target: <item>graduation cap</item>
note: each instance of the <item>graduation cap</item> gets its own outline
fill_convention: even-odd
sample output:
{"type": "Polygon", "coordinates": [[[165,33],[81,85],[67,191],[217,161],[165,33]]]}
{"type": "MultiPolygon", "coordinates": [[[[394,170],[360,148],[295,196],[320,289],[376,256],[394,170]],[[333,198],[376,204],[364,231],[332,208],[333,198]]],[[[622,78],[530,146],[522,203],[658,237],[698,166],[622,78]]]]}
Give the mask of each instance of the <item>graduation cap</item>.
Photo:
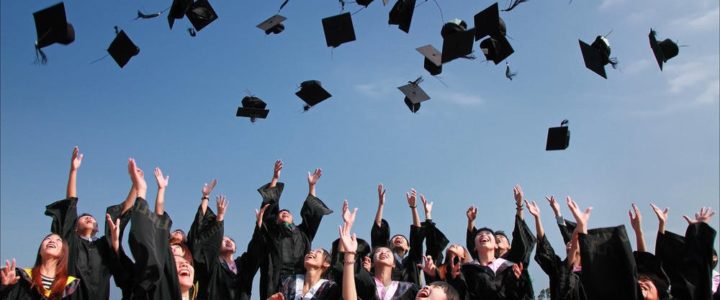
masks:
{"type": "Polygon", "coordinates": [[[506,26],[503,20],[499,16],[498,2],[496,2],[474,16],[475,32],[475,41],[479,40],[486,36],[495,37],[506,36],[506,26]]]}
{"type": "Polygon", "coordinates": [[[122,68],[128,63],[131,58],[139,53],[140,49],[137,47],[123,30],[120,30],[112,42],[107,50],[111,57],[115,60],[118,65],[122,68]]]}
{"type": "Polygon", "coordinates": [[[397,0],[397,1],[389,13],[389,19],[388,23],[391,25],[398,25],[399,29],[407,33],[409,33],[411,23],[416,1],[414,0],[397,0]]]}
{"type": "Polygon", "coordinates": [[[484,40],[480,42],[480,47],[486,59],[493,61],[497,65],[512,54],[514,53],[514,50],[505,36],[500,36],[496,37],[491,37],[484,40]]]}
{"type": "Polygon", "coordinates": [[[354,29],[350,12],[348,12],[338,15],[322,19],[323,28],[327,45],[329,47],[335,48],[342,44],[356,40],[354,29]]]}
{"type": "Polygon", "coordinates": [[[372,0],[356,0],[356,2],[357,4],[365,7],[370,6],[368,5],[374,1],[372,0]]]}
{"type": "Polygon", "coordinates": [[[678,45],[670,39],[666,39],[660,42],[656,41],[656,32],[651,29],[649,35],[649,40],[651,48],[658,64],[662,72],[663,67],[663,63],[667,62],[670,59],[678,55],[679,51],[678,45]]]}
{"type": "Polygon", "coordinates": [[[439,75],[442,71],[442,64],[441,53],[431,45],[426,45],[415,49],[419,52],[424,56],[424,69],[428,71],[432,75],[439,75]]]}
{"type": "Polygon", "coordinates": [[[256,118],[260,118],[265,119],[270,111],[266,107],[266,103],[259,98],[252,96],[246,96],[241,100],[242,106],[237,108],[236,117],[250,117],[251,122],[255,122],[256,118]]]}
{"type": "Polygon", "coordinates": [[[187,17],[192,24],[196,31],[201,31],[205,27],[217,19],[219,18],[216,13],[210,4],[208,0],[197,0],[191,4],[189,8],[186,13],[187,17]]]}
{"type": "Polygon", "coordinates": [[[264,31],[267,36],[272,33],[277,34],[281,33],[285,28],[282,22],[286,20],[287,18],[281,15],[274,15],[261,23],[257,25],[258,28],[264,31]]]}
{"type": "Polygon", "coordinates": [[[185,15],[189,8],[192,3],[192,0],[173,0],[170,10],[168,14],[168,21],[170,29],[173,27],[175,19],[182,19],[185,15]]]}
{"type": "Polygon", "coordinates": [[[567,148],[569,144],[570,135],[569,128],[566,126],[569,120],[563,120],[560,127],[552,127],[548,129],[548,133],[546,145],[546,151],[555,150],[563,150],[567,148]]]}
{"type": "Polygon", "coordinates": [[[73,25],[67,22],[64,4],[65,3],[62,2],[33,13],[37,35],[37,39],[35,43],[36,52],[42,57],[41,62],[45,64],[47,60],[45,55],[40,49],[55,43],[59,43],[65,45],[72,43],[75,39],[75,33],[73,25]]]}
{"type": "Polygon", "coordinates": [[[441,60],[443,64],[462,57],[467,58],[473,58],[471,56],[474,40],[474,30],[464,30],[462,31],[448,34],[443,40],[443,47],[441,56],[441,60]]]}
{"type": "Polygon", "coordinates": [[[604,66],[610,63],[614,69],[617,64],[617,58],[610,58],[611,49],[608,40],[603,36],[597,36],[593,43],[589,45],[581,40],[579,42],[584,61],[586,67],[602,77],[608,79],[604,68],[604,66]]]}
{"type": "Polygon", "coordinates": [[[324,89],[321,85],[320,81],[316,80],[309,80],[301,83],[300,89],[298,92],[294,93],[305,102],[304,109],[306,111],[310,109],[313,106],[331,97],[332,95],[324,89]]]}
{"type": "Polygon", "coordinates": [[[419,85],[422,81],[422,77],[418,77],[415,81],[409,81],[408,84],[398,87],[398,88],[405,96],[404,101],[406,105],[407,105],[411,112],[415,113],[419,110],[421,106],[421,102],[425,101],[431,98],[421,89],[419,85]]]}

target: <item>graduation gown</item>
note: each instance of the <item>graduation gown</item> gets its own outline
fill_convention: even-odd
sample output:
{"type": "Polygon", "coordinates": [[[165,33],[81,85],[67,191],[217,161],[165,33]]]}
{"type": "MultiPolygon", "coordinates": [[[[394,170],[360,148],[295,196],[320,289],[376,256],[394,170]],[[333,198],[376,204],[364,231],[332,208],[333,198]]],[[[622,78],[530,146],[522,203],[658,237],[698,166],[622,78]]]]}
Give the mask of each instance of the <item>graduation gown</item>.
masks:
{"type": "MultiPolygon", "coordinates": [[[[342,287],[344,260],[344,253],[339,250],[340,239],[336,239],[332,244],[330,268],[327,271],[326,275],[327,279],[334,281],[338,286],[342,287]]],[[[354,272],[357,274],[362,267],[363,258],[371,253],[371,249],[369,244],[364,240],[358,237],[357,244],[358,244],[355,257],[354,272]]]]}
{"type": "Polygon", "coordinates": [[[550,294],[552,300],[582,300],[587,299],[584,290],[582,286],[580,274],[573,271],[568,265],[566,260],[562,260],[555,253],[545,235],[539,242],[536,249],[535,260],[549,277],[550,285],[550,294]]]}
{"type": "Polygon", "coordinates": [[[263,217],[263,225],[261,229],[263,246],[266,250],[266,254],[260,260],[260,298],[265,299],[277,291],[284,277],[305,273],[303,257],[311,250],[311,244],[316,234],[323,217],[333,212],[319,198],[309,195],[305,198],[300,214],[302,221],[300,225],[276,223],[279,210],[279,200],[284,187],[284,183],[279,183],[273,188],[269,188],[269,183],[257,189],[263,198],[262,206],[269,204],[263,217]]]}
{"type": "Polygon", "coordinates": [[[111,274],[121,272],[117,268],[117,257],[111,249],[109,241],[110,237],[101,237],[91,241],[81,238],[76,232],[76,222],[78,218],[77,209],[78,198],[73,197],[58,201],[46,206],[45,215],[52,217],[51,232],[58,234],[66,241],[69,247],[68,268],[68,274],[81,279],[78,290],[72,295],[72,299],[86,300],[109,299],[110,281],[111,274]]]}
{"type": "MultiPolygon", "coordinates": [[[[394,253],[395,263],[391,278],[395,281],[399,281],[410,282],[415,284],[419,284],[419,277],[420,271],[416,264],[422,263],[423,244],[424,234],[422,228],[410,225],[410,235],[408,243],[410,248],[407,255],[403,258],[394,253]]],[[[380,227],[374,222],[371,231],[371,243],[373,250],[377,247],[387,247],[392,249],[390,242],[390,228],[388,222],[382,218],[380,227]]]]}
{"type": "Polygon", "coordinates": [[[333,300],[342,299],[342,290],[341,286],[330,280],[322,279],[309,289],[308,293],[301,296],[304,282],[304,274],[297,274],[286,278],[283,282],[280,290],[283,294],[286,300],[302,299],[317,300],[333,300]]]}
{"type": "Polygon", "coordinates": [[[425,255],[429,255],[432,257],[435,264],[437,266],[441,265],[444,256],[443,252],[449,243],[449,241],[442,231],[441,231],[431,219],[429,219],[424,221],[421,225],[425,238],[425,244],[426,248],[425,255]]]}
{"type": "Polygon", "coordinates": [[[637,268],[624,225],[615,227],[601,228],[589,230],[587,234],[580,234],[579,239],[582,267],[582,284],[588,299],[601,299],[634,300],[640,295],[638,284],[637,268]]]}
{"type": "MultiPolygon", "coordinates": [[[[23,269],[19,268],[16,268],[16,274],[21,278],[15,285],[7,286],[0,284],[0,299],[27,300],[46,300],[49,295],[49,290],[44,294],[40,294],[32,285],[32,268],[23,269]]],[[[80,285],[80,279],[76,278],[73,276],[68,276],[64,290],[61,299],[72,299],[72,297],[80,285]]]]}
{"type": "Polygon", "coordinates": [[[193,224],[197,229],[194,233],[192,240],[194,244],[192,249],[196,280],[199,284],[198,299],[222,299],[233,300],[237,299],[246,300],[250,299],[252,290],[252,281],[258,267],[258,257],[263,250],[258,247],[259,232],[256,227],[252,238],[247,247],[248,251],[234,259],[237,269],[237,273],[233,273],[225,262],[219,257],[221,245],[224,235],[224,221],[217,221],[217,217],[211,209],[207,209],[203,216],[200,207],[196,216],[197,224],[193,224]]]}
{"type": "Polygon", "coordinates": [[[505,260],[495,273],[489,266],[482,266],[475,261],[461,265],[461,279],[465,285],[452,284],[458,289],[464,290],[461,294],[466,294],[469,299],[481,299],[485,300],[506,299],[524,299],[526,287],[529,283],[529,278],[523,276],[516,278],[512,270],[513,263],[505,260]]]}
{"type": "MultiPolygon", "coordinates": [[[[381,300],[377,294],[377,287],[373,275],[362,268],[355,274],[356,288],[358,299],[365,300],[381,300]]],[[[409,300],[414,299],[419,289],[417,285],[410,282],[398,281],[397,284],[398,284],[397,288],[390,299],[393,300],[409,300]]]]}
{"type": "Polygon", "coordinates": [[[169,229],[173,223],[167,212],[161,216],[156,215],[154,211],[150,210],[145,199],[138,197],[131,212],[131,226],[128,242],[135,261],[133,272],[132,285],[128,288],[131,293],[127,299],[143,299],[152,300],[181,299],[180,287],[178,279],[174,257],[169,246],[169,229]]]}
{"type": "Polygon", "coordinates": [[[684,238],[666,230],[664,234],[658,233],[656,244],[656,255],[661,261],[671,283],[671,294],[674,299],[688,299],[692,300],[703,299],[711,299],[712,295],[711,282],[712,271],[711,264],[713,245],[716,233],[714,229],[704,222],[688,225],[684,238]]]}

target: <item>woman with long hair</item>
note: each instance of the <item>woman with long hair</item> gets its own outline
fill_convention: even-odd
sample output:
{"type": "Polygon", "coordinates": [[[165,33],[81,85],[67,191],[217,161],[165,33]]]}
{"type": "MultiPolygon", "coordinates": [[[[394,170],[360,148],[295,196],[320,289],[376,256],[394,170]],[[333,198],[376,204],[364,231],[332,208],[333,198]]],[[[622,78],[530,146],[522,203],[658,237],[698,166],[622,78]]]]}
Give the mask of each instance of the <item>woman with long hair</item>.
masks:
{"type": "Polygon", "coordinates": [[[16,268],[16,264],[14,258],[12,263],[6,260],[6,266],[0,273],[1,282],[0,285],[0,298],[5,299],[65,299],[70,297],[79,285],[79,279],[68,275],[68,245],[58,234],[49,234],[42,241],[38,250],[35,263],[33,267],[24,269],[16,268]]]}

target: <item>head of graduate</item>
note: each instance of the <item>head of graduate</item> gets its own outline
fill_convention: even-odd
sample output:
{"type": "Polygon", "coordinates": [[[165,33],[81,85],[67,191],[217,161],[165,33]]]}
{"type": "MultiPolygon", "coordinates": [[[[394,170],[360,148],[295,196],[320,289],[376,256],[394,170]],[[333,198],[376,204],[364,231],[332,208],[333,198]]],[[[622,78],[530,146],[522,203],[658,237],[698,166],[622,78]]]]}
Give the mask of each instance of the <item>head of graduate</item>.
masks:
{"type": "Polygon", "coordinates": [[[476,233],[474,241],[475,249],[478,254],[490,253],[494,256],[498,248],[498,244],[496,239],[495,232],[489,228],[486,227],[478,229],[476,233]]]}
{"type": "Polygon", "coordinates": [[[403,235],[401,234],[397,234],[392,237],[391,236],[390,243],[391,249],[396,253],[402,256],[409,251],[409,242],[407,238],[403,235]]]}
{"type": "Polygon", "coordinates": [[[220,256],[224,255],[233,254],[236,252],[236,245],[235,240],[228,236],[224,236],[221,242],[220,249],[220,256]]]}
{"type": "Polygon", "coordinates": [[[91,215],[87,213],[82,213],[76,220],[76,226],[75,230],[78,235],[88,238],[93,237],[97,234],[98,230],[98,225],[96,219],[91,215]]]}
{"type": "Polygon", "coordinates": [[[457,291],[451,285],[444,281],[435,281],[424,287],[417,292],[415,299],[418,300],[460,300],[460,297],[457,291]]]}
{"type": "Polygon", "coordinates": [[[49,299],[56,299],[53,297],[58,297],[63,294],[68,278],[68,271],[67,267],[68,263],[69,248],[66,242],[57,234],[48,234],[43,239],[38,249],[35,263],[32,269],[31,276],[34,288],[42,295],[46,295],[46,291],[50,293],[49,299]],[[48,269],[49,265],[55,266],[55,272],[52,284],[50,286],[49,290],[45,289],[42,282],[43,269],[48,269]]]}
{"type": "Polygon", "coordinates": [[[317,248],[308,252],[304,257],[304,267],[306,271],[319,270],[320,274],[324,274],[330,266],[331,262],[331,256],[329,252],[323,248],[317,248]]]}
{"type": "Polygon", "coordinates": [[[293,221],[293,216],[291,212],[287,209],[283,209],[278,212],[277,218],[277,222],[280,224],[294,224],[293,221]]]}

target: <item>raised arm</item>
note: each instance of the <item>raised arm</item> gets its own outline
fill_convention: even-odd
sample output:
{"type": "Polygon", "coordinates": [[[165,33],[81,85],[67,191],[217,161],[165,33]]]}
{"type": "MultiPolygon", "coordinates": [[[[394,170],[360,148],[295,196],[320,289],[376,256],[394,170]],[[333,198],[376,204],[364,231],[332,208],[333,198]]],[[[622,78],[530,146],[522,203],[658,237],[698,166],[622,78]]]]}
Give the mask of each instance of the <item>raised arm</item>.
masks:
{"type": "Polygon", "coordinates": [[[646,247],[644,236],[641,225],[642,219],[639,210],[636,205],[637,204],[632,203],[632,209],[628,213],[632,227],[636,235],[637,251],[642,252],[647,252],[646,247]],[[634,211],[634,216],[633,214],[634,211]]]}
{"type": "Polygon", "coordinates": [[[432,220],[431,211],[432,213],[433,202],[428,202],[423,194],[420,195],[422,201],[425,214],[425,220],[432,220]]]}
{"type": "Polygon", "coordinates": [[[412,221],[413,221],[412,225],[416,227],[421,227],[419,215],[417,211],[416,198],[417,200],[417,193],[415,189],[411,189],[410,192],[407,192],[406,195],[407,202],[411,210],[412,216],[412,221]]]}
{"type": "Polygon", "coordinates": [[[344,222],[342,226],[339,228],[340,236],[340,241],[343,247],[344,251],[343,273],[342,288],[343,300],[357,300],[357,293],[355,283],[354,271],[355,259],[357,248],[357,239],[355,234],[350,235],[351,229],[351,224],[344,222]]]}
{"type": "Polygon", "coordinates": [[[164,177],[162,172],[160,168],[156,167],[154,170],[154,173],[156,180],[158,188],[155,205],[155,213],[158,215],[164,215],[164,202],[165,190],[169,183],[169,176],[164,177]]]}
{"type": "Polygon", "coordinates": [[[308,178],[307,176],[309,188],[309,195],[316,197],[316,185],[318,181],[322,174],[322,170],[320,168],[316,168],[312,173],[308,172],[308,178]]]}
{"type": "Polygon", "coordinates": [[[116,255],[119,254],[120,240],[120,229],[121,225],[119,217],[114,223],[111,216],[109,213],[106,213],[106,226],[108,226],[111,233],[111,246],[116,255]]]}
{"type": "Polygon", "coordinates": [[[375,217],[375,224],[378,228],[382,226],[382,221],[383,211],[385,200],[385,195],[386,191],[382,183],[381,182],[378,186],[378,206],[375,217]]]}
{"type": "Polygon", "coordinates": [[[83,158],[83,154],[79,153],[79,149],[76,145],[73,150],[71,158],[71,164],[70,168],[68,181],[66,194],[66,198],[77,198],[77,172],[81,164],[83,158]]]}
{"type": "Polygon", "coordinates": [[[133,183],[134,190],[136,191],[136,197],[139,198],[146,199],[147,188],[147,184],[144,178],[144,173],[141,169],[137,167],[135,160],[131,158],[129,162],[129,174],[133,183]]]}
{"type": "Polygon", "coordinates": [[[201,203],[200,208],[201,206],[201,212],[203,216],[204,216],[207,211],[207,208],[209,200],[209,196],[213,190],[217,183],[217,179],[213,179],[210,183],[210,184],[205,183],[201,191],[202,192],[201,203]]]}
{"type": "Polygon", "coordinates": [[[587,223],[589,220],[590,214],[592,210],[592,207],[588,207],[583,212],[579,207],[576,202],[574,202],[569,196],[566,198],[567,204],[573,215],[577,223],[576,232],[583,234],[587,234],[587,223]]]}
{"type": "Polygon", "coordinates": [[[665,232],[665,226],[669,211],[669,208],[664,208],[666,209],[662,210],[654,204],[650,203],[652,204],[650,204],[658,219],[658,233],[660,234],[664,234],[665,232]]]}
{"type": "Polygon", "coordinates": [[[7,287],[11,286],[15,284],[20,280],[20,276],[17,275],[16,270],[16,261],[13,257],[12,263],[6,259],[6,266],[0,270],[0,282],[3,288],[3,289],[7,287]]]}
{"type": "Polygon", "coordinates": [[[542,240],[544,236],[544,229],[541,222],[540,211],[540,210],[535,201],[530,202],[526,200],[525,199],[525,203],[527,206],[529,213],[534,217],[537,235],[537,240],[542,240]]]}
{"type": "Polygon", "coordinates": [[[466,242],[466,246],[470,251],[472,257],[477,259],[477,254],[475,250],[475,246],[474,242],[475,236],[475,230],[476,230],[474,222],[476,218],[477,214],[477,207],[471,205],[466,212],[467,219],[466,242]]]}
{"type": "Polygon", "coordinates": [[[516,216],[523,220],[524,220],[523,213],[523,203],[524,195],[520,185],[515,185],[514,190],[513,188],[513,193],[516,204],[516,216]]]}
{"type": "Polygon", "coordinates": [[[273,176],[269,185],[269,188],[273,188],[276,187],[277,183],[278,183],[281,172],[283,166],[283,162],[280,160],[276,160],[275,164],[274,165],[274,169],[273,176]]]}

